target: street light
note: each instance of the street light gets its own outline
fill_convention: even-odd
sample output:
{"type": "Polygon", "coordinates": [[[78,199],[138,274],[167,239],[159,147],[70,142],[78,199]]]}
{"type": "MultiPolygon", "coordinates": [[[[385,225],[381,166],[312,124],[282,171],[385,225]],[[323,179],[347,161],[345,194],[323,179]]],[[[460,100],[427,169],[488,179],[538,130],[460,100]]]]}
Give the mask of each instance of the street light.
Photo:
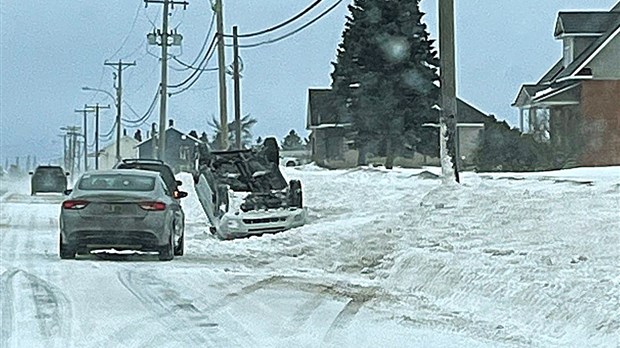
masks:
{"type": "Polygon", "coordinates": [[[121,118],[120,95],[120,89],[117,89],[117,99],[109,92],[105,90],[97,88],[92,88],[84,85],[81,89],[84,91],[88,91],[101,92],[105,94],[110,97],[113,101],[117,111],[116,116],[116,127],[117,127],[116,131],[117,135],[116,144],[116,157],[117,161],[120,161],[121,155],[120,157],[121,127],[121,118]]]}
{"type": "Polygon", "coordinates": [[[109,92],[105,90],[96,88],[92,88],[87,86],[83,86],[81,89],[84,91],[89,91],[100,92],[104,93],[108,96],[114,101],[114,104],[116,107],[117,103],[116,98],[109,92]]]}

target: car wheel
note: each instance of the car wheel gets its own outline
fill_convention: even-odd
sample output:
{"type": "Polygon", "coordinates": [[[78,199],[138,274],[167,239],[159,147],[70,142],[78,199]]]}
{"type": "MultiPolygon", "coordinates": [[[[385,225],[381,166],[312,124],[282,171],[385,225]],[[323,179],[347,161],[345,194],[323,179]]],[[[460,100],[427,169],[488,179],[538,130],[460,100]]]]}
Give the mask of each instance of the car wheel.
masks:
{"type": "Polygon", "coordinates": [[[174,247],[173,234],[171,231],[170,235],[169,240],[167,244],[161,247],[160,251],[158,256],[160,261],[171,261],[174,257],[174,247]]]}
{"type": "Polygon", "coordinates": [[[268,161],[273,163],[277,166],[279,166],[279,147],[275,138],[271,137],[268,138],[263,142],[265,148],[264,153],[268,161]]]}
{"type": "Polygon", "coordinates": [[[291,206],[295,207],[302,208],[303,202],[302,190],[301,183],[299,180],[291,180],[289,184],[290,188],[289,190],[290,192],[290,202],[291,206]]]}
{"type": "Polygon", "coordinates": [[[76,249],[75,247],[70,245],[63,242],[62,234],[61,233],[59,240],[59,255],[61,259],[75,259],[76,255],[76,249]]]}
{"type": "Polygon", "coordinates": [[[174,249],[174,256],[183,256],[184,254],[184,233],[183,231],[179,240],[178,244],[174,249]]]}
{"type": "Polygon", "coordinates": [[[294,167],[296,165],[294,161],[289,161],[286,163],[286,167],[294,167]]]}

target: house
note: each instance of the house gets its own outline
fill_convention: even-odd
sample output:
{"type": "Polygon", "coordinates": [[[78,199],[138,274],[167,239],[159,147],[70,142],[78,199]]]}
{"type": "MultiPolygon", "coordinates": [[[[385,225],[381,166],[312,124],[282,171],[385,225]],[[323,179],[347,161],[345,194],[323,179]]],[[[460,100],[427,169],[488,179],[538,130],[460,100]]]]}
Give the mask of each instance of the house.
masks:
{"type": "MultiPolygon", "coordinates": [[[[101,150],[99,152],[99,169],[105,170],[106,169],[111,169],[115,166],[117,162],[116,153],[116,141],[106,146],[101,150]]],[[[138,157],[138,151],[136,147],[138,141],[132,137],[126,135],[121,137],[120,142],[120,153],[121,159],[132,158],[138,157]]]]}
{"type": "Polygon", "coordinates": [[[554,38],[563,43],[563,56],[536,84],[522,84],[515,101],[512,105],[520,109],[520,125],[523,132],[533,134],[538,141],[550,143],[559,155],[580,166],[616,165],[620,163],[620,2],[609,11],[589,11],[559,12],[555,24],[554,38]]]}
{"type": "MultiPolygon", "coordinates": [[[[190,135],[184,133],[175,128],[171,119],[169,125],[165,132],[166,142],[164,160],[173,170],[176,173],[183,171],[188,171],[193,169],[196,149],[196,145],[201,144],[202,141],[190,135]]],[[[153,144],[156,138],[152,137],[137,144],[139,158],[157,158],[156,148],[157,144],[153,144]]]]}
{"type": "MultiPolygon", "coordinates": [[[[310,131],[309,138],[312,152],[311,159],[319,165],[332,168],[353,167],[357,165],[358,152],[355,146],[355,135],[350,118],[338,115],[338,107],[334,104],[334,100],[331,96],[331,88],[317,88],[309,89],[308,100],[306,129],[310,131]]],[[[457,99],[458,143],[458,155],[460,168],[473,166],[473,155],[478,147],[478,135],[484,128],[484,122],[489,120],[488,116],[463,100],[457,99]]],[[[412,158],[408,159],[404,165],[412,166],[429,165],[439,165],[439,158],[430,158],[417,154],[413,154],[412,158]]]]}

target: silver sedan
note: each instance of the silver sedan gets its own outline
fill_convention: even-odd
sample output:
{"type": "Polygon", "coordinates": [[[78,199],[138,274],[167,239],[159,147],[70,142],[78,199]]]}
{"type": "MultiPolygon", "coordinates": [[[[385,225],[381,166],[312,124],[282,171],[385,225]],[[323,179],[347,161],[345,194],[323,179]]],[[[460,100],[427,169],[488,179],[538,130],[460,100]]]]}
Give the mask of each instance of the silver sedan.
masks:
{"type": "MultiPolygon", "coordinates": [[[[157,172],[127,169],[90,172],[82,175],[67,199],[62,204],[60,219],[60,247],[59,254],[62,259],[74,259],[77,253],[89,252],[96,249],[113,248],[123,250],[157,251],[161,261],[172,260],[175,255],[182,255],[184,251],[184,215],[180,204],[173,197],[157,172]]],[[[181,197],[187,196],[186,192],[181,192],[181,197]]]]}

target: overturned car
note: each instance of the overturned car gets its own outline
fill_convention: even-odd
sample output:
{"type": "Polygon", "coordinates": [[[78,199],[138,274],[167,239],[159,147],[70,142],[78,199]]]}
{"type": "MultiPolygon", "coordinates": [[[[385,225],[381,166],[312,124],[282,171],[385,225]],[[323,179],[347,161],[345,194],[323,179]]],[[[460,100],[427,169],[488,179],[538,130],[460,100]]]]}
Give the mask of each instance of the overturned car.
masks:
{"type": "Polygon", "coordinates": [[[307,215],[303,202],[301,182],[297,180],[286,181],[279,168],[279,155],[278,146],[274,138],[268,138],[262,147],[254,149],[225,151],[212,151],[205,145],[199,145],[198,152],[197,166],[194,176],[195,187],[200,202],[212,226],[211,231],[221,239],[226,239],[279,232],[305,224],[307,215]]]}

